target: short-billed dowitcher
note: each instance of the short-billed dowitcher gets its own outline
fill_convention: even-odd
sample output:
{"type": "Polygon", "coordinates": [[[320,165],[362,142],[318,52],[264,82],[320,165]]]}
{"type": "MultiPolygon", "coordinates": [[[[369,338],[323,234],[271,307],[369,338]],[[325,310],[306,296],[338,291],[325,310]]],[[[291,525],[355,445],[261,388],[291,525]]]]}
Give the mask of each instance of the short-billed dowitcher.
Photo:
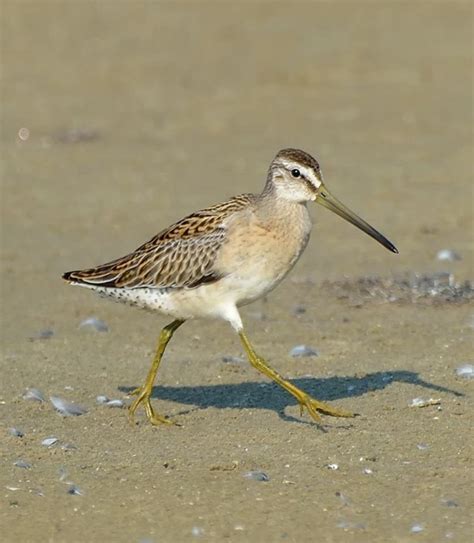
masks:
{"type": "Polygon", "coordinates": [[[352,417],[352,413],[332,407],[315,399],[285,379],[268,365],[255,351],[244,330],[238,308],[263,296],[277,286],[294,266],[308,243],[312,224],[307,208],[307,202],[315,201],[339,215],[375,239],[392,252],[397,253],[396,247],[381,234],[337,200],[325,187],[318,161],[305,152],[295,149],[284,149],[279,152],[270,165],[265,186],[261,194],[244,194],[189,215],[158,234],[131,254],[91,269],[67,272],[62,277],[70,283],[92,289],[101,295],[122,302],[170,315],[175,319],[162,329],[155,355],[144,385],[132,392],[137,396],[129,410],[131,421],[139,405],[143,406],[151,424],[170,423],[168,419],[156,413],[151,404],[152,387],[164,352],[173,334],[186,320],[201,317],[221,318],[229,322],[239,336],[251,364],[259,371],[277,383],[297,399],[302,413],[306,408],[314,420],[320,421],[319,412],[336,417],[352,417]]]}

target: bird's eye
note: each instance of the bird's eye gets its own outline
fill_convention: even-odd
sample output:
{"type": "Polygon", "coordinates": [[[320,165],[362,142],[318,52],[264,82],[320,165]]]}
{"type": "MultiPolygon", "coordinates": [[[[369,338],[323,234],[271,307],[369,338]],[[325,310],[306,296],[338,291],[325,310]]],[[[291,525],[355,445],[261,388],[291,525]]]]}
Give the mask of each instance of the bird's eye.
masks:
{"type": "Polygon", "coordinates": [[[292,168],[291,173],[294,178],[299,178],[301,175],[300,171],[297,169],[293,169],[292,168]]]}

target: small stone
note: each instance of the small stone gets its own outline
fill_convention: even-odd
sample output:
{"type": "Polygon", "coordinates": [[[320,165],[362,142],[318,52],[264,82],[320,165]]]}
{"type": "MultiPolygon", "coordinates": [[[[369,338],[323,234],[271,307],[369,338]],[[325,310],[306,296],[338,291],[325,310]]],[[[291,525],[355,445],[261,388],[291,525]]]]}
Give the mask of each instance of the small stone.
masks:
{"type": "Polygon", "coordinates": [[[222,357],[222,361],[225,363],[243,363],[245,362],[244,358],[243,358],[239,356],[225,355],[223,356],[222,357]]]}
{"type": "Polygon", "coordinates": [[[449,249],[443,249],[437,252],[437,259],[440,261],[448,261],[452,262],[461,260],[461,258],[460,254],[453,250],[449,249]]]}
{"type": "Polygon", "coordinates": [[[339,469],[339,465],[336,463],[333,463],[326,465],[327,469],[332,470],[337,470],[339,469]]]}
{"type": "Polygon", "coordinates": [[[24,432],[17,428],[11,427],[13,428],[9,428],[9,434],[14,437],[18,437],[20,438],[24,437],[24,432]]]}
{"type": "Polygon", "coordinates": [[[71,485],[70,485],[67,491],[67,494],[77,496],[82,496],[83,494],[79,487],[73,484],[71,485]]]}
{"type": "Polygon", "coordinates": [[[318,351],[317,351],[311,347],[304,345],[297,345],[290,350],[290,356],[295,357],[304,357],[319,356],[319,355],[318,351]]]}
{"type": "Polygon", "coordinates": [[[243,475],[245,478],[261,482],[268,482],[270,479],[268,475],[265,472],[256,470],[257,471],[251,471],[247,472],[243,475]]]}
{"type": "Polygon", "coordinates": [[[93,329],[94,330],[100,332],[108,332],[109,330],[108,326],[103,320],[93,317],[91,317],[84,320],[80,323],[79,328],[93,329]]]}
{"type": "Polygon", "coordinates": [[[107,403],[109,400],[109,398],[107,396],[103,395],[99,395],[96,397],[96,401],[97,403],[102,405],[107,403]]]}
{"type": "Polygon", "coordinates": [[[447,507],[454,508],[459,506],[459,504],[456,500],[443,498],[441,501],[441,504],[447,507]]]}
{"type": "Polygon", "coordinates": [[[474,366],[471,364],[467,363],[461,365],[456,368],[455,372],[458,377],[469,380],[474,378],[474,366]]]}
{"type": "Polygon", "coordinates": [[[370,475],[374,473],[372,469],[368,468],[364,468],[363,473],[367,475],[370,475]]]}
{"type": "Polygon", "coordinates": [[[18,460],[14,462],[14,464],[15,466],[23,469],[31,469],[32,466],[31,463],[27,462],[23,460],[18,460]]]}
{"type": "Polygon", "coordinates": [[[49,339],[54,336],[54,331],[50,329],[45,329],[40,331],[36,334],[30,337],[29,339],[33,341],[36,340],[49,339]]]}
{"type": "Polygon", "coordinates": [[[296,305],[293,309],[293,313],[298,316],[306,313],[306,307],[302,305],[296,305]]]}
{"type": "Polygon", "coordinates": [[[429,449],[429,445],[428,445],[424,443],[420,443],[416,445],[419,450],[427,450],[429,449]]]}

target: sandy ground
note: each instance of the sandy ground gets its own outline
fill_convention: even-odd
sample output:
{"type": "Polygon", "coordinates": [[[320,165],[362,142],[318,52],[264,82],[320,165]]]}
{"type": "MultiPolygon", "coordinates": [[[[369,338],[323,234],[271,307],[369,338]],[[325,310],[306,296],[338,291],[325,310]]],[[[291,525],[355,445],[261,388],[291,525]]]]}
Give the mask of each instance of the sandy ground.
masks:
{"type": "Polygon", "coordinates": [[[471,70],[472,10],[467,2],[212,3],[104,2],[25,2],[9,0],[1,3],[2,299],[0,523],[3,542],[262,542],[472,541],[472,381],[456,377],[455,368],[472,361],[473,308],[467,294],[456,303],[442,299],[390,299],[390,285],[380,297],[357,291],[358,279],[371,276],[389,279],[403,274],[451,272],[455,282],[472,279],[472,205],[471,70]],[[313,395],[361,414],[352,421],[325,418],[323,429],[300,415],[295,401],[237,358],[243,355],[238,340],[224,323],[192,322],[179,331],[164,360],[155,391],[156,408],[179,422],[181,427],[151,428],[140,413],[138,426],[128,426],[125,410],[95,404],[98,394],[127,401],[126,392],[142,383],[164,318],[104,301],[60,281],[62,271],[98,264],[126,253],[184,214],[239,192],[261,190],[268,162],[284,146],[299,146],[319,156],[329,188],[397,244],[401,253],[397,257],[322,208],[315,209],[316,228],[307,251],[290,277],[272,295],[242,311],[255,346],[277,369],[313,395]],[[50,395],[72,400],[88,408],[83,416],[62,417],[50,406],[50,395]],[[79,328],[79,323],[94,315],[107,323],[108,333],[79,328]],[[292,358],[289,350],[300,343],[317,349],[319,357],[292,358]],[[27,401],[21,396],[29,386],[41,390],[47,402],[27,401]],[[437,250],[456,250],[462,260],[438,262],[437,250]],[[408,405],[416,397],[439,400],[440,404],[417,409],[408,405]],[[265,472],[268,481],[244,477],[249,471],[265,472]],[[59,440],[48,448],[40,443],[50,436],[59,440]],[[24,437],[12,436],[9,428],[21,429],[24,437]]]}

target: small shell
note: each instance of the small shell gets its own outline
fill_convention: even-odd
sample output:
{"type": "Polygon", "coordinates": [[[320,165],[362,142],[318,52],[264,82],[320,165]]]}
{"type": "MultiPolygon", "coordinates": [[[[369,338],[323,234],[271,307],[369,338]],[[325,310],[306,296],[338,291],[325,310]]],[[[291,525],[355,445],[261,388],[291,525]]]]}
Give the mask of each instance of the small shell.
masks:
{"type": "Polygon", "coordinates": [[[93,317],[91,317],[84,320],[80,323],[79,328],[82,328],[93,329],[99,332],[108,332],[109,330],[108,325],[103,320],[93,317]]]}
{"type": "Polygon", "coordinates": [[[24,437],[24,432],[17,428],[11,427],[13,428],[9,428],[9,432],[11,436],[20,438],[24,437]]]}
{"type": "Polygon", "coordinates": [[[432,398],[426,399],[419,397],[412,399],[409,405],[411,407],[416,407],[421,408],[434,405],[438,405],[441,403],[441,399],[434,399],[432,398]]]}
{"type": "Polygon", "coordinates": [[[43,394],[39,389],[33,388],[28,388],[24,393],[22,397],[26,400],[31,400],[35,401],[44,402],[45,398],[43,394]]]}
{"type": "Polygon", "coordinates": [[[270,479],[268,475],[265,472],[256,470],[258,471],[251,471],[247,472],[243,475],[245,478],[261,482],[268,482],[270,479]]]}
{"type": "Polygon", "coordinates": [[[42,440],[41,445],[42,445],[46,447],[50,447],[57,443],[58,442],[58,438],[54,437],[49,437],[42,440]]]}
{"type": "Polygon", "coordinates": [[[466,363],[461,365],[456,368],[455,372],[458,377],[469,380],[474,378],[474,366],[471,364],[466,363]]]}
{"type": "Polygon", "coordinates": [[[442,261],[450,261],[450,262],[462,260],[460,254],[453,250],[449,249],[443,249],[437,252],[437,260],[442,261]]]}
{"type": "Polygon", "coordinates": [[[50,397],[50,400],[53,405],[55,409],[65,416],[79,416],[85,414],[87,411],[87,409],[77,404],[72,403],[65,400],[61,398],[53,396],[54,397],[50,397]]]}
{"type": "Polygon", "coordinates": [[[96,397],[96,402],[101,405],[104,405],[109,407],[122,408],[125,406],[125,402],[123,400],[119,399],[114,399],[110,400],[107,396],[103,395],[100,395],[96,397]]]}
{"type": "Polygon", "coordinates": [[[303,345],[297,345],[291,349],[289,354],[294,357],[304,357],[319,356],[319,354],[316,350],[309,346],[303,345]]]}

